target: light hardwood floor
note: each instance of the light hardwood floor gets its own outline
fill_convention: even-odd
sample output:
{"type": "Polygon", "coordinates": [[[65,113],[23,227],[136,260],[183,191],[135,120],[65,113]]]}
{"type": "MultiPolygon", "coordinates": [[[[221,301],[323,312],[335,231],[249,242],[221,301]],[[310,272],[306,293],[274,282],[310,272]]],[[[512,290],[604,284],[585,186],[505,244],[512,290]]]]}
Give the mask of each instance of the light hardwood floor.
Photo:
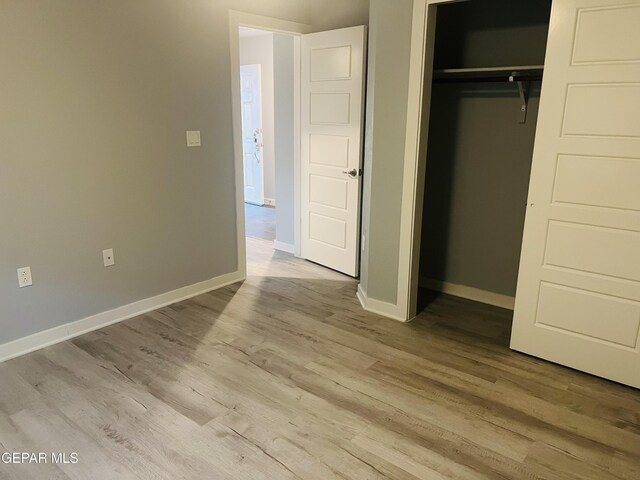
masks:
{"type": "Polygon", "coordinates": [[[276,239],[276,210],[274,207],[264,206],[259,206],[246,203],[244,204],[245,214],[245,219],[246,235],[249,237],[273,241],[276,239]]]}
{"type": "Polygon", "coordinates": [[[271,249],[270,242],[249,238],[249,277],[246,281],[0,364],[0,451],[78,452],[79,462],[74,465],[0,465],[1,479],[376,479],[640,479],[640,392],[508,350],[510,312],[446,296],[430,299],[425,311],[413,323],[403,324],[361,311],[355,297],[356,281],[271,249]]]}

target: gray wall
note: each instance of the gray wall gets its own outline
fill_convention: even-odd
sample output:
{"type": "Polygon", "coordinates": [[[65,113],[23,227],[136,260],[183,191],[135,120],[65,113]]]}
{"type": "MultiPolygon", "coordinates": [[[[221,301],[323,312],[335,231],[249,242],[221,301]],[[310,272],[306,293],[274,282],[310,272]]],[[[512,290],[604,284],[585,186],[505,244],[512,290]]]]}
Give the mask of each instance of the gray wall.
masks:
{"type": "Polygon", "coordinates": [[[469,286],[497,293],[514,296],[515,292],[538,104],[537,92],[530,99],[526,125],[518,123],[519,100],[512,84],[501,87],[480,86],[438,85],[433,90],[432,119],[429,135],[428,160],[426,173],[420,272],[421,277],[469,286]]]}
{"type": "Polygon", "coordinates": [[[292,36],[279,34],[274,34],[273,41],[274,72],[275,154],[275,181],[276,215],[276,241],[294,246],[294,204],[295,200],[294,191],[294,153],[295,149],[294,138],[294,40],[292,36]]]}
{"type": "Polygon", "coordinates": [[[237,265],[228,18],[228,8],[312,24],[315,31],[368,23],[367,0],[273,0],[265,3],[252,0],[108,0],[5,0],[0,3],[0,89],[3,93],[0,126],[0,343],[236,270],[237,265]],[[17,288],[16,267],[32,266],[34,287],[17,288]],[[187,129],[201,129],[203,147],[186,149],[184,136],[187,129]],[[116,266],[103,268],[101,250],[114,247],[116,266]]]}
{"type": "Polygon", "coordinates": [[[410,44],[413,0],[371,0],[369,27],[369,58],[367,88],[365,152],[363,183],[363,209],[362,230],[366,240],[361,259],[361,287],[370,298],[391,303],[396,303],[401,200],[407,106],[410,44]]]}
{"type": "MultiPolygon", "coordinates": [[[[421,277],[454,283],[512,296],[515,292],[537,115],[540,83],[535,82],[529,104],[526,124],[518,123],[520,102],[516,86],[512,84],[437,84],[433,87],[427,160],[420,271],[421,277]]],[[[479,0],[439,8],[437,24],[435,66],[441,68],[511,65],[543,64],[550,7],[550,1],[479,0]]]]}

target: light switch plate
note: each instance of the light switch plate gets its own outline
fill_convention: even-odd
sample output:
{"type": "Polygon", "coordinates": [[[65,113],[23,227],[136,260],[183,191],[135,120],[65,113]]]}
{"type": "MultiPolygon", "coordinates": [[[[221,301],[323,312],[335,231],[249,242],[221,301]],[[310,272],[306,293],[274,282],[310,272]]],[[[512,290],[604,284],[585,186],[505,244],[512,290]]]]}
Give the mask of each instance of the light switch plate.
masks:
{"type": "Polygon", "coordinates": [[[201,146],[201,136],[200,131],[186,131],[187,148],[188,147],[197,147],[201,146]]]}

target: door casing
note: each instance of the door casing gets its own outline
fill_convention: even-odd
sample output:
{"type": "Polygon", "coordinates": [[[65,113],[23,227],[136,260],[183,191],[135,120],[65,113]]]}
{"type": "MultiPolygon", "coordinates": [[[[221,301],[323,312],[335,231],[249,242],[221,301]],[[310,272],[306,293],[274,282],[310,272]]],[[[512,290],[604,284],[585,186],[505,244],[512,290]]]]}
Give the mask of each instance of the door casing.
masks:
{"type": "Polygon", "coordinates": [[[401,207],[400,231],[396,304],[388,307],[395,318],[409,321],[414,318],[417,312],[419,265],[421,238],[421,227],[424,191],[427,136],[429,123],[435,38],[435,24],[438,4],[458,2],[462,0],[414,0],[413,5],[411,45],[407,105],[407,114],[401,207]]]}
{"type": "Polygon", "coordinates": [[[272,32],[289,34],[294,37],[294,73],[295,77],[294,82],[294,149],[295,153],[294,162],[294,231],[295,255],[300,257],[300,106],[300,36],[312,32],[312,26],[280,19],[231,10],[229,10],[229,34],[231,69],[233,137],[235,170],[237,242],[238,262],[238,271],[241,278],[246,278],[246,249],[244,203],[244,175],[241,116],[239,28],[244,27],[259,29],[272,32]]]}

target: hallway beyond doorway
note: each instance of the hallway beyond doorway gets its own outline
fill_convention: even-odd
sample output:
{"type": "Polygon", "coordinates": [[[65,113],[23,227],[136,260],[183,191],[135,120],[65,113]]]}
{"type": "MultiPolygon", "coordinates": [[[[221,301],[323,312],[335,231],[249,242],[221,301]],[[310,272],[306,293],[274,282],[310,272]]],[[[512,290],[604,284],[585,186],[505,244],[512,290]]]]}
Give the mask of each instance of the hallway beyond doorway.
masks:
{"type": "Polygon", "coordinates": [[[276,237],[276,208],[265,206],[261,206],[245,203],[245,220],[246,236],[271,241],[275,241],[276,237]]]}

